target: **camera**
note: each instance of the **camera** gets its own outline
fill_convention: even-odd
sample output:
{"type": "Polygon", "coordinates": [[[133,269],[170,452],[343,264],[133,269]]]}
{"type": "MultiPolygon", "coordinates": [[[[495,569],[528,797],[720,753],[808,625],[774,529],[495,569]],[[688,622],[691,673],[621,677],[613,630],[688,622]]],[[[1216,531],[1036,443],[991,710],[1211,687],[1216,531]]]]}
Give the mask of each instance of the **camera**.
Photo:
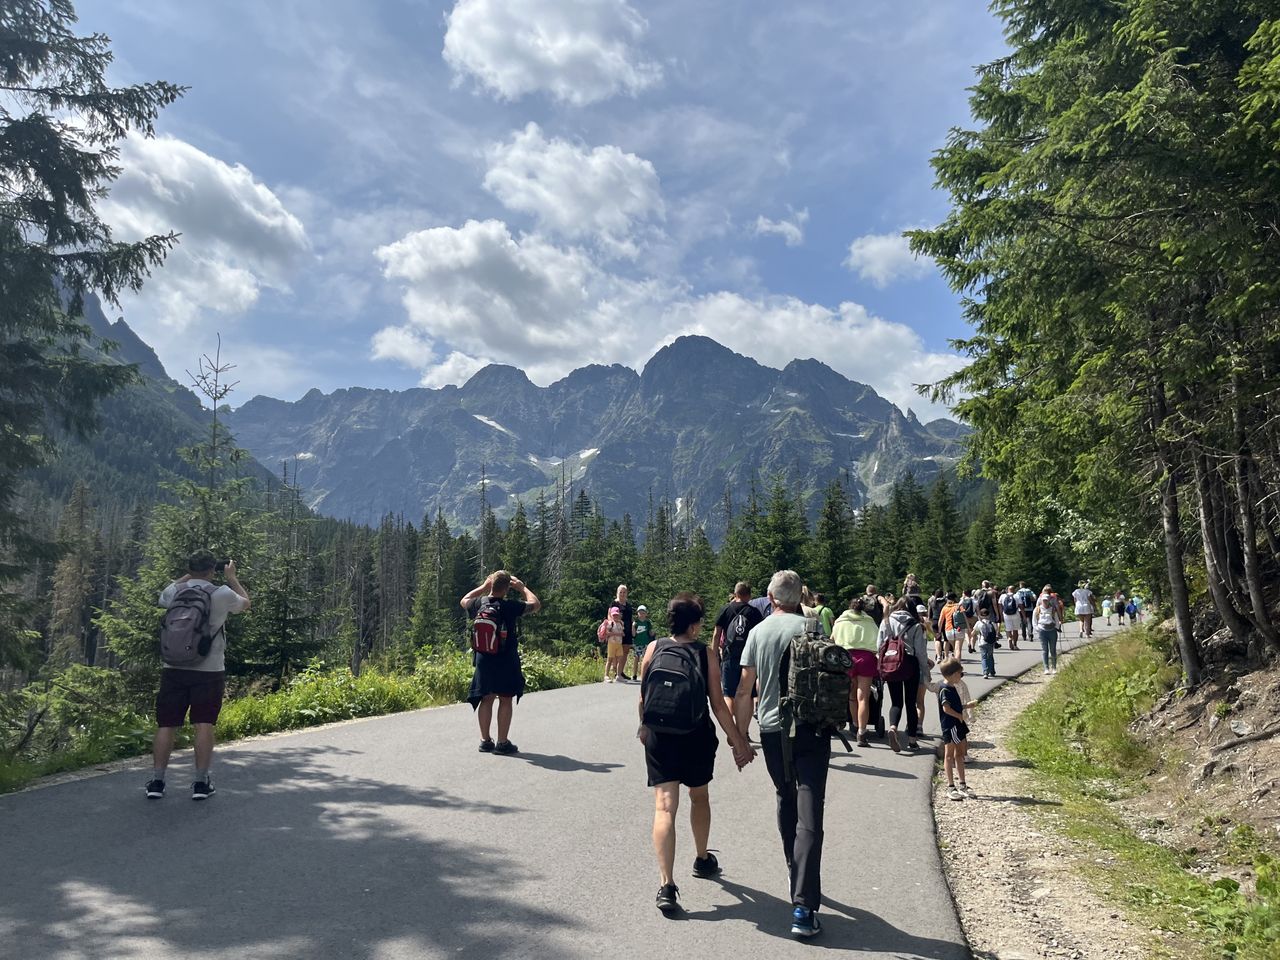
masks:
{"type": "Polygon", "coordinates": [[[230,560],[228,558],[223,560],[218,560],[215,564],[214,568],[215,572],[220,574],[223,573],[230,560]]]}

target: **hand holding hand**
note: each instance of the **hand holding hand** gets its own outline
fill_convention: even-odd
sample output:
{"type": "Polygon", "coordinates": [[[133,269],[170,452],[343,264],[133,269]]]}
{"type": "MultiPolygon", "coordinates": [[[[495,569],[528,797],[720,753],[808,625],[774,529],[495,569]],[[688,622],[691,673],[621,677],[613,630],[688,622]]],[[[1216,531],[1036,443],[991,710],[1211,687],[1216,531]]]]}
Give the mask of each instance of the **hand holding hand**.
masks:
{"type": "Polygon", "coordinates": [[[754,760],[756,756],[756,751],[745,740],[740,743],[733,746],[733,756],[738,769],[741,770],[748,764],[754,760]]]}

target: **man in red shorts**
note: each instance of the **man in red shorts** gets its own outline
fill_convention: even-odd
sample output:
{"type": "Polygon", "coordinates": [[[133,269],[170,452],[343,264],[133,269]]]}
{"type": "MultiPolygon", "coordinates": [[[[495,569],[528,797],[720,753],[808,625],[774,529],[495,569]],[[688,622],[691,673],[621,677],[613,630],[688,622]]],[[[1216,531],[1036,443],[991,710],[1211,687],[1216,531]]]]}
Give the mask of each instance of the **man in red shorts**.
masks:
{"type": "Polygon", "coordinates": [[[204,550],[193,554],[188,561],[188,573],[165,588],[160,594],[159,605],[167,610],[179,604],[187,604],[193,587],[207,595],[207,622],[201,632],[211,639],[204,656],[180,666],[165,663],[156,702],[157,729],[153,749],[154,773],[145,788],[147,798],[158,799],[164,796],[166,771],[178,728],[182,726],[188,714],[195,729],[195,752],[196,778],[192,786],[192,800],[205,800],[215,792],[210,779],[211,758],[214,745],[214,727],[222,705],[225,685],[225,624],[230,615],[247,611],[251,606],[249,596],[238,580],[234,561],[227,561],[222,571],[226,584],[216,585],[212,582],[219,565],[211,552],[204,550]]]}

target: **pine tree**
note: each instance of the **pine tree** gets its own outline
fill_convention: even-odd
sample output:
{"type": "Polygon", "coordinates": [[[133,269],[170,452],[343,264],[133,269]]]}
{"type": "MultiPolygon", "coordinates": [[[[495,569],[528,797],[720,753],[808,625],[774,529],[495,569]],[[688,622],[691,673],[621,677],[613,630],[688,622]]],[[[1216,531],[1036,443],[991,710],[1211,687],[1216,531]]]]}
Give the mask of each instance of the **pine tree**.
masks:
{"type": "Polygon", "coordinates": [[[179,87],[163,82],[111,88],[104,77],[112,57],[107,37],[75,35],[75,10],[70,0],[8,0],[0,10],[0,139],[0,358],[0,572],[0,666],[31,662],[32,651],[22,623],[30,608],[6,588],[35,565],[56,559],[56,545],[32,532],[17,504],[20,475],[49,459],[55,427],[83,435],[96,427],[96,401],[137,378],[134,369],[104,358],[101,344],[80,321],[84,293],[95,289],[112,304],[121,291],[139,289],[149,270],[161,263],[177,236],[154,236],[132,244],[118,243],[94,208],[119,173],[117,144],[130,130],[150,137],[157,113],[183,93],[179,87]]]}
{"type": "Polygon", "coordinates": [[[55,568],[53,581],[49,660],[55,667],[86,661],[93,643],[91,635],[97,588],[95,573],[102,554],[102,546],[98,534],[87,488],[81,481],[76,483],[59,525],[58,543],[63,552],[55,568]]]}

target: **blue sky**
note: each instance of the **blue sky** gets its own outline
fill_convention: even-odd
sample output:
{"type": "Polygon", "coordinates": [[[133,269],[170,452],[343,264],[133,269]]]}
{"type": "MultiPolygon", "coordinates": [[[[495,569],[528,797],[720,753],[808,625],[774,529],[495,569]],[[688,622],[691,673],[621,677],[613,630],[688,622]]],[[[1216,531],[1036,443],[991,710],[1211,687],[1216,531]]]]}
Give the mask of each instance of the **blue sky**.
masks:
{"type": "Polygon", "coordinates": [[[81,26],[112,37],[117,83],[166,78],[192,89],[160,119],[158,140],[126,143],[122,175],[103,211],[122,237],[175,228],[184,235],[181,247],[141,294],[122,303],[124,315],[177,375],[220,335],[242,381],[234,403],[260,393],[292,400],[312,387],[402,387],[462,382],[485,362],[511,362],[545,385],[586,362],[643,364],[656,349],[683,333],[705,333],[772,366],[812,355],[924,416],[938,413],[910,388],[958,366],[945,341],[965,333],[957,301],[929,263],[912,260],[896,236],[904,228],[936,222],[947,211],[927,161],[952,126],[965,125],[973,67],[1003,54],[1000,26],[982,3],[965,0],[713,0],[631,3],[621,0],[368,0],[229,0],[201,5],[153,0],[96,0],[80,4],[81,26]]]}

